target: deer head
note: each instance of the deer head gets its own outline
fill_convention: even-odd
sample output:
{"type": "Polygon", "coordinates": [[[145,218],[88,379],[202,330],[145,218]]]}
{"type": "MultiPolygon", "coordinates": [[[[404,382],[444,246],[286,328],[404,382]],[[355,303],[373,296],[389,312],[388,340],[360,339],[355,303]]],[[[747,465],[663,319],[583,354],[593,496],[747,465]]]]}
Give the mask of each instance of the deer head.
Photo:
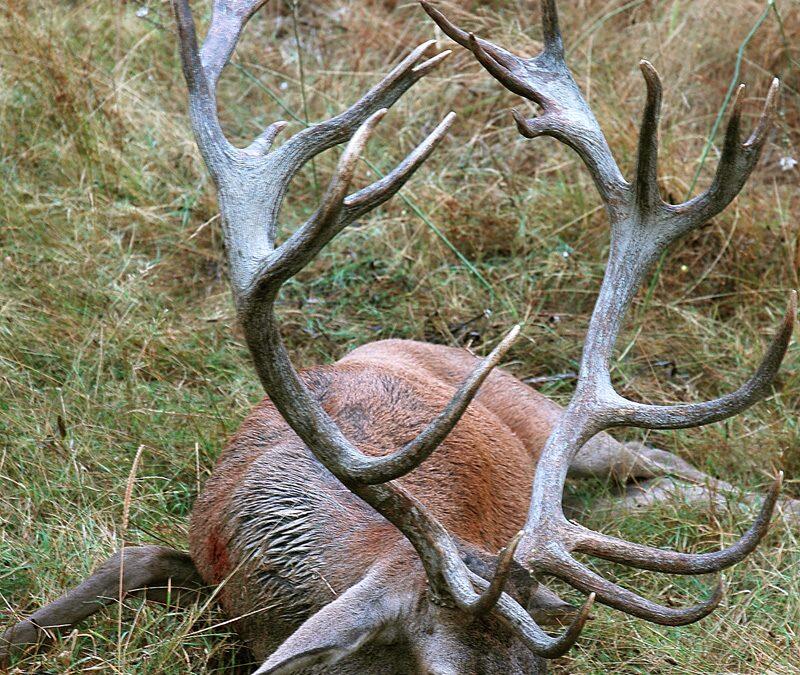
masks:
{"type": "Polygon", "coordinates": [[[485,672],[500,672],[514,662],[531,671],[539,660],[563,655],[577,640],[594,600],[656,623],[681,626],[711,613],[722,597],[721,583],[708,600],[682,610],[660,606],[594,573],[572,556],[575,551],[646,569],[679,574],[715,573],[749,555],[766,532],[782,481],[779,475],[754,524],[734,546],[717,553],[692,555],[649,548],[594,532],[567,520],[560,505],[569,462],[589,438],[611,427],[632,426],[653,429],[693,427],[724,419],[750,406],[767,393],[789,344],[796,312],[796,295],[792,293],[786,318],[756,373],[737,391],[715,401],[671,406],[649,406],[621,397],[612,386],[609,363],[620,327],[635,293],[663,251],[726,207],[741,189],[758,160],[777,101],[778,82],[773,83],[760,124],[746,143],[740,140],[741,102],[735,101],[717,174],[708,191],[683,205],[668,205],[661,199],[657,183],[657,131],[661,97],[660,77],[647,61],[641,64],[648,93],[633,181],[625,180],[598,124],[566,65],[554,0],[541,0],[544,48],[540,55],[526,60],[458,28],[427,2],[421,5],[448,36],[467,49],[503,86],[541,106],[542,116],[530,120],[514,113],[519,131],[528,139],[549,134],[573,148],[585,163],[605,204],[611,228],[611,248],[606,272],[588,331],[575,395],[545,446],[535,476],[526,526],[481,574],[465,562],[464,550],[424,506],[395,482],[425,461],[454,427],[490,371],[502,358],[520,330],[517,326],[465,381],[453,399],[419,436],[401,448],[386,448],[385,456],[367,456],[354,447],[309,393],[293,367],[280,335],[274,304],[281,287],[351,223],[393,196],[433,152],[454,120],[452,113],[386,177],[350,193],[354,172],[371,134],[390,108],[411,86],[445,60],[449,51],[426,58],[433,41],[419,46],[356,104],[334,118],[306,128],[275,149],[273,142],[286,123],[273,123],[246,148],[236,148],[225,138],[217,114],[215,87],[246,22],[267,0],[215,0],[208,35],[199,49],[188,0],[173,0],[194,135],[218,191],[230,277],[238,316],[260,381],[281,415],[319,460],[342,484],[399,529],[414,548],[425,571],[426,587],[419,589],[381,568],[307,621],[257,672],[287,673],[316,664],[331,663],[395,631],[426,654],[432,672],[462,672],[474,654],[490,652],[485,672]],[[551,637],[506,587],[512,570],[521,568],[535,583],[544,576],[556,576],[589,596],[564,633],[551,637]],[[316,212],[293,234],[279,243],[277,217],[291,179],[316,155],[341,143],[347,144],[316,212]],[[391,582],[415,597],[410,615],[400,593],[387,597],[376,592],[391,582]]]}

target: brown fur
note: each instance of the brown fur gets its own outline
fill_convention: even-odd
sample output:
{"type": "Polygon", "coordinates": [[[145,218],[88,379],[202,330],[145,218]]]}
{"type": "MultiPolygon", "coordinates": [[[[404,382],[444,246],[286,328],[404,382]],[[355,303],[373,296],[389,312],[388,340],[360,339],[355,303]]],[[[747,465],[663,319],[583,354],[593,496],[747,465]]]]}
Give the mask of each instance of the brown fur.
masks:
{"type": "MultiPolygon", "coordinates": [[[[254,643],[258,657],[268,654],[308,617],[359,581],[376,561],[393,556],[424,579],[414,552],[396,529],[350,493],[319,464],[266,397],[253,410],[229,444],[194,507],[190,532],[191,556],[208,584],[224,584],[219,598],[232,617],[253,614],[239,621],[238,629],[254,643]],[[296,550],[298,539],[305,545],[296,550]]],[[[560,408],[504,372],[494,371],[451,434],[428,460],[399,482],[426,505],[454,536],[487,552],[497,552],[524,524],[535,463],[560,408]]],[[[391,452],[410,440],[443,409],[477,360],[465,350],[407,341],[391,340],[361,346],[333,365],[312,368],[303,372],[305,383],[349,439],[365,453],[376,455],[391,452]]]]}

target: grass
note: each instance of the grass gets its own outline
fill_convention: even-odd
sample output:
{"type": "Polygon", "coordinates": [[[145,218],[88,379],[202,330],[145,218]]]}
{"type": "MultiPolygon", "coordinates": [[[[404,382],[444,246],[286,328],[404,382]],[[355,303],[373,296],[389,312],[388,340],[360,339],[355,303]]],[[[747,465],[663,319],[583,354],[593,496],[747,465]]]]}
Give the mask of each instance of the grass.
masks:
{"type": "MultiPolygon", "coordinates": [[[[161,542],[185,549],[187,513],[222,446],[260,394],[233,316],[225,281],[213,191],[190,136],[170,14],[166,1],[49,3],[39,0],[10,0],[0,11],[0,491],[0,623],[53,599],[125,543],[161,542]],[[129,472],[141,447],[126,529],[123,503],[129,472]]],[[[546,139],[528,143],[515,132],[507,111],[518,104],[458,49],[442,69],[398,103],[370,145],[369,160],[384,173],[451,108],[460,116],[449,138],[399,198],[339,238],[282,296],[284,332],[300,366],[329,361],[368,341],[399,336],[480,348],[521,318],[528,323],[507,367],[520,377],[545,377],[574,370],[607,248],[607,227],[590,180],[573,153],[546,139]],[[491,288],[491,292],[433,231],[436,226],[491,288]]],[[[800,272],[798,168],[782,172],[779,159],[800,155],[800,5],[779,0],[743,52],[741,71],[748,88],[746,118],[754,120],[773,73],[785,80],[781,116],[759,169],[734,205],[668,255],[648,302],[637,301],[613,371],[622,391],[646,401],[709,398],[736,387],[754,366],[800,272]]],[[[640,57],[652,60],[666,81],[661,174],[664,194],[682,199],[699,169],[699,189],[708,184],[720,149],[717,137],[702,168],[699,161],[732,77],[738,49],[767,5],[755,0],[582,0],[561,5],[571,63],[624,169],[630,173],[644,88],[637,66],[640,57]]],[[[382,0],[298,2],[296,43],[291,5],[273,1],[252,23],[220,90],[224,124],[233,139],[250,139],[276,118],[304,117],[319,121],[351,103],[407,50],[434,33],[415,3],[382,0]]],[[[800,624],[799,533],[777,524],[762,548],[730,573],[728,599],[721,610],[698,625],[680,629],[661,628],[600,608],[577,649],[555,665],[556,672],[791,673],[800,667],[796,630],[800,624]]],[[[121,609],[121,645],[116,607],[97,615],[18,672],[232,673],[239,645],[214,608],[185,612],[131,602],[121,609]]],[[[699,430],[654,433],[647,439],[744,488],[760,488],[774,466],[787,470],[787,493],[800,497],[800,362],[794,345],[769,401],[732,420],[699,430]]],[[[743,513],[700,513],[670,505],[633,517],[593,514],[587,524],[648,543],[702,551],[727,541],[742,528],[743,513]]],[[[451,3],[451,12],[481,34],[530,54],[538,48],[539,30],[527,2],[451,3]]],[[[702,583],[609,567],[624,583],[663,603],[698,597],[702,583]]],[[[292,187],[282,218],[297,223],[315,207],[311,167],[292,187]]],[[[544,392],[563,403],[570,396],[570,381],[545,382],[544,392]]],[[[334,150],[315,165],[322,185],[337,156],[334,150]]],[[[605,491],[604,485],[573,485],[590,496],[605,491]]],[[[211,3],[193,3],[202,18],[211,3]]]]}

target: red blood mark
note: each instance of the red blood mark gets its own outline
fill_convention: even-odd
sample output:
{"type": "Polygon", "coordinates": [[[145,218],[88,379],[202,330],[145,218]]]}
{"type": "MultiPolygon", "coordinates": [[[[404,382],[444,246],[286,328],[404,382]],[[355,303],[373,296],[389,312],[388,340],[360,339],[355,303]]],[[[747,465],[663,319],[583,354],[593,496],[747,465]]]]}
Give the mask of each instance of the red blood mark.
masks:
{"type": "Polygon", "coordinates": [[[212,578],[211,581],[214,584],[219,584],[227,577],[231,569],[227,548],[224,542],[222,541],[216,527],[210,534],[207,541],[207,549],[212,578]]]}

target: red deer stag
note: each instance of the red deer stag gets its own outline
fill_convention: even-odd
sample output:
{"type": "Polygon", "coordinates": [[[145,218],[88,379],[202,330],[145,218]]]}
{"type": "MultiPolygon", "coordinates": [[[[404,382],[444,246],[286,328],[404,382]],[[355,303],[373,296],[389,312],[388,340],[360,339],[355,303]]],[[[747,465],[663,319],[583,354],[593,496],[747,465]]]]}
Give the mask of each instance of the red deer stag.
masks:
{"type": "Polygon", "coordinates": [[[371,133],[399,97],[446,58],[448,51],[426,58],[431,42],[419,46],[351,108],[332,119],[306,128],[275,149],[273,142],[285,123],[275,122],[243,150],[230,145],[219,124],[215,95],[218,80],[247,21],[267,0],[214,0],[211,25],[200,49],[187,0],[173,0],[195,138],[217,188],[236,310],[258,375],[268,396],[255,408],[228,445],[193,508],[189,554],[153,546],[125,548],[83,584],[5,632],[6,654],[44,639],[51,628],[71,626],[121,594],[147,588],[211,586],[260,663],[258,675],[306,671],[340,673],[538,673],[575,643],[594,600],[657,624],[682,625],[702,619],[721,602],[721,584],[704,602],[684,608],[663,607],[596,574],[571,554],[580,553],[663,573],[698,575],[718,572],[749,555],[766,532],[782,485],[779,474],[754,523],[736,544],[717,553],[687,554],[646,547],[594,532],[566,519],[561,502],[567,474],[647,477],[667,473],[702,482],[708,477],[666,452],[620,445],[603,431],[622,426],[661,429],[695,427],[731,417],[766,396],[789,344],[796,313],[794,292],[785,320],[757,371],[738,391],[713,401],[666,406],[646,405],[623,398],[613,388],[608,365],[623,318],[639,286],[664,250],[730,204],[757,163],[776,104],[778,82],[773,83],[759,126],[748,140],[741,141],[741,101],[734,104],[716,177],[707,192],[679,206],[663,203],[657,183],[657,134],[662,85],[652,65],[641,62],[647,94],[634,179],[626,182],[594,117],[566,65],[554,0],[541,0],[544,51],[526,60],[454,26],[433,6],[422,6],[447,35],[463,46],[505,87],[541,106],[542,116],[530,120],[514,113],[519,130],[527,138],[550,134],[575,150],[589,169],[611,220],[609,263],[587,333],[576,392],[565,411],[502,371],[494,370],[519,331],[516,327],[483,361],[455,348],[392,340],[361,346],[335,364],[295,372],[282,341],[274,303],[283,284],[305,267],[336,234],[396,194],[441,142],[453,120],[452,113],[387,176],[351,194],[351,178],[371,133]],[[315,213],[296,232],[278,244],[277,219],[290,181],[313,156],[346,141],[345,149],[315,213]],[[557,577],[589,596],[577,612],[540,583],[547,576],[557,577]],[[572,620],[567,630],[553,637],[540,627],[556,616],[572,620]]]}

